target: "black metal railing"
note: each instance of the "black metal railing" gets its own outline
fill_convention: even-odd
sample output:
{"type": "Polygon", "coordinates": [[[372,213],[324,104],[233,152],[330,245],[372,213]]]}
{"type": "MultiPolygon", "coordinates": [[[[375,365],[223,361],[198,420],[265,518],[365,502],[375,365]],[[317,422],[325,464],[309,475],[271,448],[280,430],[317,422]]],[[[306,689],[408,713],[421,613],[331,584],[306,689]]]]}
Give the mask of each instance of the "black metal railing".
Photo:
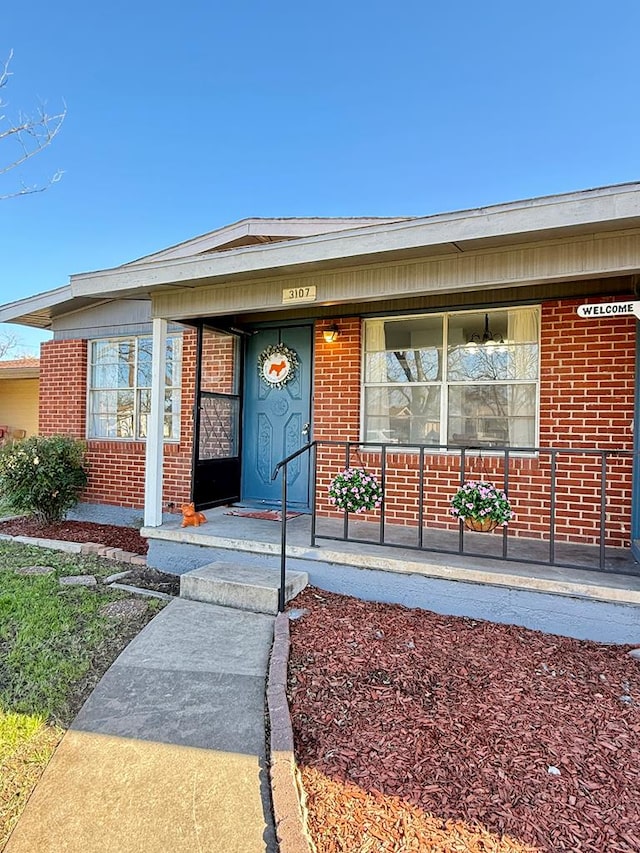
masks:
{"type": "MultiPolygon", "coordinates": [[[[606,556],[609,471],[613,460],[629,460],[626,481],[630,487],[632,450],[562,447],[520,447],[471,445],[395,444],[314,440],[279,462],[273,472],[273,480],[282,471],[282,513],[280,610],[284,609],[284,588],[286,564],[287,518],[287,468],[290,462],[308,452],[310,456],[311,510],[311,545],[316,546],[319,539],[399,548],[568,568],[605,570],[606,556]],[[517,475],[543,474],[546,484],[534,496],[547,520],[546,529],[537,529],[537,553],[532,556],[525,553],[524,543],[528,542],[526,526],[519,526],[518,535],[512,535],[503,526],[500,551],[478,551],[466,546],[465,525],[460,521],[455,547],[443,540],[426,539],[431,532],[455,534],[450,525],[441,523],[433,531],[425,523],[428,500],[424,488],[429,472],[428,460],[436,454],[441,458],[437,475],[454,470],[451,460],[458,456],[458,480],[461,485],[470,475],[475,479],[499,479],[507,495],[518,488],[517,475]],[[347,469],[357,461],[358,466],[375,468],[383,494],[377,522],[364,522],[367,532],[376,529],[375,535],[362,536],[362,523],[353,531],[353,514],[343,512],[341,536],[327,531],[318,533],[317,493],[318,489],[318,457],[322,452],[328,458],[323,458],[324,472],[331,465],[338,466],[341,456],[347,469]],[[597,542],[593,565],[559,556],[558,505],[560,499],[576,504],[587,499],[571,492],[581,475],[590,481],[591,506],[583,511],[589,516],[589,538],[597,542]],[[395,527],[387,514],[387,487],[397,473],[390,456],[410,454],[416,462],[402,469],[417,478],[416,524],[402,524],[403,531],[416,529],[415,541],[390,541],[388,530],[395,527]],[[572,457],[572,465],[582,465],[579,471],[562,470],[561,464],[572,457]],[[561,491],[558,483],[561,472],[566,481],[561,491]]],[[[561,543],[565,549],[572,544],[566,535],[566,521],[561,543]]],[[[615,570],[624,573],[635,573],[633,569],[618,566],[615,570]]],[[[529,500],[535,488],[525,485],[529,500]]],[[[494,533],[489,539],[495,543],[497,538],[494,533]]]]}
{"type": "MultiPolygon", "coordinates": [[[[282,471],[281,490],[281,531],[280,554],[280,581],[278,599],[278,611],[283,612],[285,607],[287,530],[288,498],[287,494],[288,486],[288,467],[289,463],[306,453],[310,453],[318,445],[315,440],[304,445],[296,451],[277,463],[272,474],[272,481],[276,479],[280,471],[282,471]]],[[[316,500],[316,467],[314,454],[313,473],[310,479],[311,487],[311,493],[312,543],[315,536],[316,500]]]]}

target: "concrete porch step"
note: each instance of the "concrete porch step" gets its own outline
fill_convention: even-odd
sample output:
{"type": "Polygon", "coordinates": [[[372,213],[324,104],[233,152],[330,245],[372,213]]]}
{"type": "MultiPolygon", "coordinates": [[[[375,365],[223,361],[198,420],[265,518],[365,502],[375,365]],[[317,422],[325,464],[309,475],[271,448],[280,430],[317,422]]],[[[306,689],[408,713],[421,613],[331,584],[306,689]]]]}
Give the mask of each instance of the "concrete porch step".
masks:
{"type": "MultiPolygon", "coordinates": [[[[192,570],[181,575],[180,594],[182,598],[260,613],[273,614],[278,613],[278,595],[280,572],[266,568],[249,567],[230,562],[214,562],[192,570]]],[[[308,583],[308,576],[306,572],[296,571],[286,571],[285,600],[288,601],[297,595],[308,583]]]]}
{"type": "MultiPolygon", "coordinates": [[[[374,601],[397,603],[440,613],[518,625],[545,632],[600,642],[640,645],[640,576],[623,573],[636,566],[628,556],[612,549],[607,552],[607,571],[602,571],[506,561],[494,557],[410,550],[401,546],[383,547],[373,543],[339,541],[341,529],[337,524],[326,530],[337,538],[320,540],[316,547],[310,545],[310,517],[302,516],[291,520],[287,548],[287,569],[308,573],[309,583],[317,588],[374,601]]],[[[271,521],[226,516],[224,507],[207,512],[209,521],[199,528],[180,529],[179,520],[142,531],[149,540],[148,565],[181,575],[203,567],[231,562],[245,568],[259,568],[275,577],[279,576],[280,528],[271,521]]],[[[532,542],[514,543],[528,559],[533,555],[527,550],[532,542]]],[[[575,545],[576,555],[586,550],[575,545]]]]}

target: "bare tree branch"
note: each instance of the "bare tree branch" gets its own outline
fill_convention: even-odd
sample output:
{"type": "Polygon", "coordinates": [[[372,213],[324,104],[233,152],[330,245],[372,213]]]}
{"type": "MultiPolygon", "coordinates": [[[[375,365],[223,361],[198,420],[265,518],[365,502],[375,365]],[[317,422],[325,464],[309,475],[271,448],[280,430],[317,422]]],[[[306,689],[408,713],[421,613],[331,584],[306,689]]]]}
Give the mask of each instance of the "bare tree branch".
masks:
{"type": "Polygon", "coordinates": [[[24,357],[23,351],[18,351],[22,344],[21,340],[14,333],[0,332],[0,360],[4,359],[7,356],[12,356],[16,358],[24,357]]]}
{"type": "MultiPolygon", "coordinates": [[[[45,104],[40,104],[33,114],[18,113],[17,118],[11,119],[5,112],[7,103],[0,98],[0,143],[7,142],[14,144],[13,153],[5,164],[0,163],[0,176],[4,176],[9,172],[21,166],[50,145],[60,131],[67,112],[65,104],[57,113],[48,113],[45,104]]],[[[61,179],[62,171],[57,171],[45,184],[27,185],[22,182],[20,188],[4,193],[0,193],[0,200],[42,191],[61,179]]],[[[10,64],[13,58],[12,50],[4,63],[0,65],[0,91],[6,87],[12,74],[10,64]]]]}

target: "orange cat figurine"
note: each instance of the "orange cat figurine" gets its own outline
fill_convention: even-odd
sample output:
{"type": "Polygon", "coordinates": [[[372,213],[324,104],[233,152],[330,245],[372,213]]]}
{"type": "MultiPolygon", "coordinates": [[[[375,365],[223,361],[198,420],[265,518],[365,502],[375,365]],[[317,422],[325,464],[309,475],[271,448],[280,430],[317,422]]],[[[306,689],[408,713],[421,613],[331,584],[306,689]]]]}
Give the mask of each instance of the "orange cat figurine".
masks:
{"type": "Polygon", "coordinates": [[[194,502],[187,504],[183,504],[181,508],[182,509],[183,519],[181,527],[192,526],[198,526],[207,520],[203,513],[195,510],[194,502]]]}

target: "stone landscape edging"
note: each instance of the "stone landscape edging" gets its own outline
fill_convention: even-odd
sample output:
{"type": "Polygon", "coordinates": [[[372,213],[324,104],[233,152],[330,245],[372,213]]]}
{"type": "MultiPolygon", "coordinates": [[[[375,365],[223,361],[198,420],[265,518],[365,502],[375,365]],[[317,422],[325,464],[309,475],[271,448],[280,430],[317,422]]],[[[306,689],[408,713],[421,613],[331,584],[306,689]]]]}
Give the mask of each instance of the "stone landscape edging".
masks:
{"type": "Polygon", "coordinates": [[[286,613],[278,613],[274,627],[274,637],[267,681],[267,703],[270,727],[270,781],[275,825],[280,853],[314,853],[315,847],[307,832],[305,797],[294,755],[293,732],[286,693],[288,660],[290,646],[289,619],[286,613]]]}
{"type": "Polygon", "coordinates": [[[146,565],[147,561],[146,556],[97,543],[80,543],[72,541],[48,539],[6,534],[0,534],[0,540],[13,541],[18,543],[56,550],[68,553],[84,555],[92,555],[125,563],[130,563],[134,565],[146,565]]]}

